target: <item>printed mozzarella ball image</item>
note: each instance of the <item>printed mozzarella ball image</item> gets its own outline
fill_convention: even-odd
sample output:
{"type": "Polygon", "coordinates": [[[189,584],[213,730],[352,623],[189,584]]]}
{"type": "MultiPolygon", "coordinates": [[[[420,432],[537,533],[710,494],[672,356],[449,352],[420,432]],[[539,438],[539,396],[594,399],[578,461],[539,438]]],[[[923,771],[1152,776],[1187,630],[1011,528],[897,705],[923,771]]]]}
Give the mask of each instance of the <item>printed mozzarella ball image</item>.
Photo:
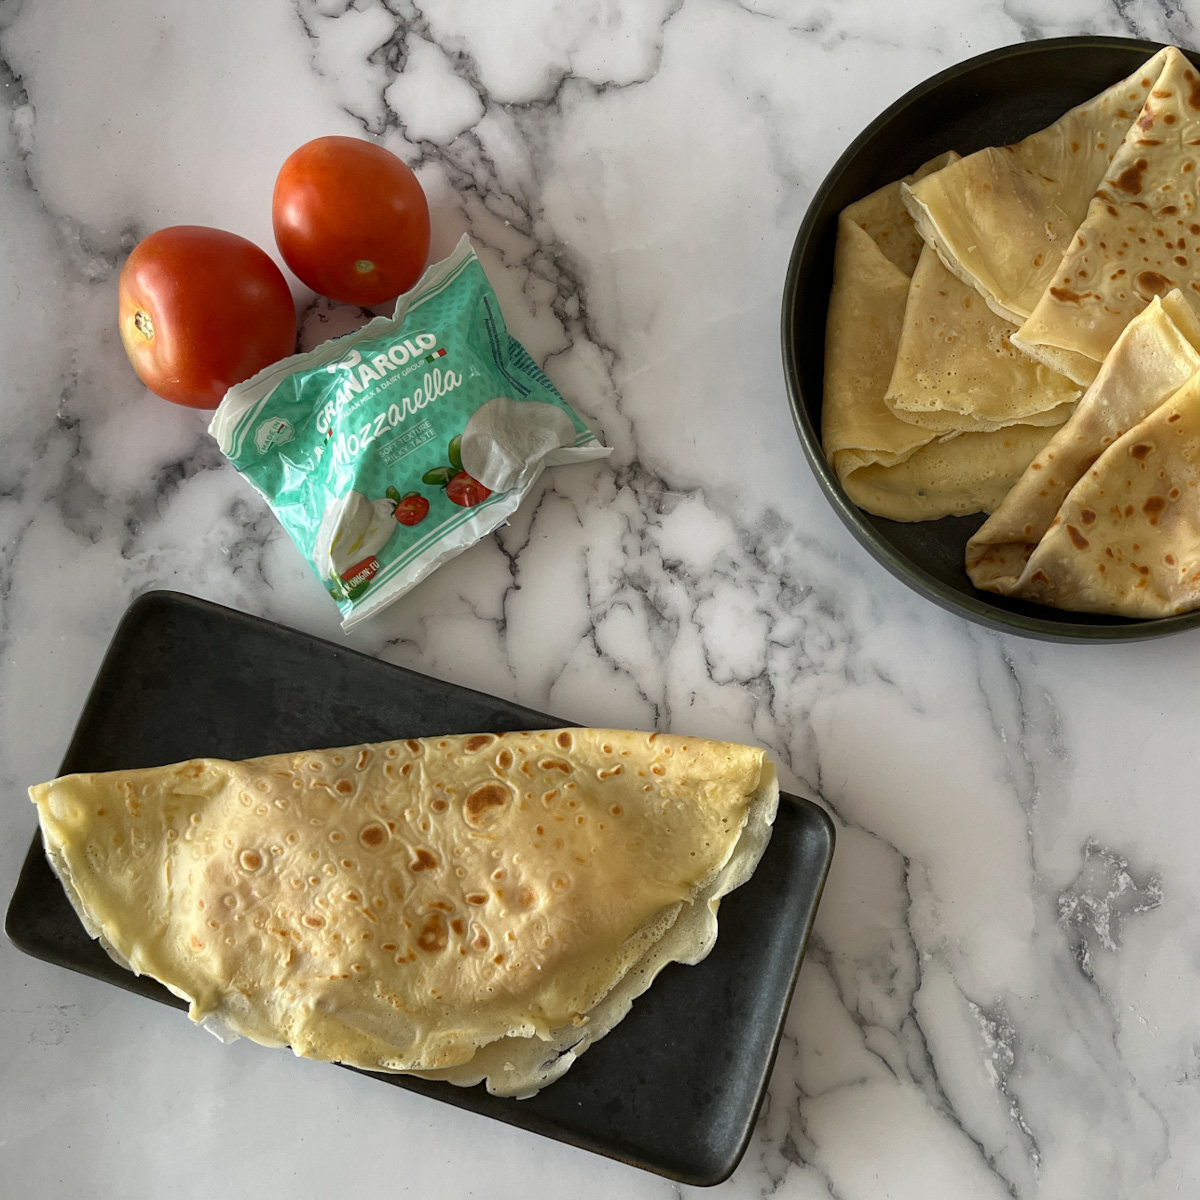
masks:
{"type": "Polygon", "coordinates": [[[480,407],[469,420],[463,432],[459,450],[464,471],[492,492],[505,491],[516,486],[528,470],[535,468],[553,450],[574,444],[576,435],[574,424],[568,414],[553,404],[537,401],[518,401],[503,396],[493,398],[480,407]]]}

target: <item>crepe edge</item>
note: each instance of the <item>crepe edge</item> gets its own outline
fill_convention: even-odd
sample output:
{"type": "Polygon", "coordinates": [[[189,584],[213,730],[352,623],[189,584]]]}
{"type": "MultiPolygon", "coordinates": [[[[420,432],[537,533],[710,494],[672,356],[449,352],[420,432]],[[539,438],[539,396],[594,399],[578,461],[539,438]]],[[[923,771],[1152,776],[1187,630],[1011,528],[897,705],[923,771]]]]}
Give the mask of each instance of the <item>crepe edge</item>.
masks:
{"type": "Polygon", "coordinates": [[[141,974],[135,968],[104,935],[103,929],[91,916],[76,885],[62,842],[57,838],[45,819],[45,812],[36,792],[47,793],[52,784],[46,783],[27,788],[30,799],[37,807],[43,847],[48,864],[65,892],[69,901],[85,930],[92,939],[98,941],[112,959],[135,975],[141,974]]]}
{"type": "MultiPolygon", "coordinates": [[[[208,1018],[200,1019],[192,1015],[196,1011],[197,999],[182,989],[148,972],[143,972],[132,962],[105,936],[103,927],[90,913],[78,888],[62,841],[56,834],[46,816],[49,805],[44,808],[38,792],[49,798],[49,790],[58,779],[27,788],[30,799],[37,808],[43,847],[47,863],[62,887],[72,907],[88,935],[100,945],[113,961],[137,977],[146,974],[189,1005],[189,1017],[204,1028],[209,1028],[208,1018]]],[[[243,1035],[217,1021],[220,1030],[209,1029],[220,1041],[228,1043],[239,1039],[243,1035]]]]}

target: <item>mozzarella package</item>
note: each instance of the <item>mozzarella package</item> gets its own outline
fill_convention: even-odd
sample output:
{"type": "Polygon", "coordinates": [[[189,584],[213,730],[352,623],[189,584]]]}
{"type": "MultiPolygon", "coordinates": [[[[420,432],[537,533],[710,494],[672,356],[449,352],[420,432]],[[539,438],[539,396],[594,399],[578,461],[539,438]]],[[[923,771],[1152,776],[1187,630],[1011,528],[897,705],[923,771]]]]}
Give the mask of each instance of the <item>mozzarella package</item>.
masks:
{"type": "Polygon", "coordinates": [[[392,318],[378,317],[357,331],[271,365],[226,394],[209,428],[233,466],[262,494],[338,605],[347,630],[403,595],[437,567],[506,522],[546,467],[605,457],[610,453],[572,410],[522,346],[507,331],[496,296],[465,234],[449,257],[427,269],[413,289],[398,299],[392,318]]]}

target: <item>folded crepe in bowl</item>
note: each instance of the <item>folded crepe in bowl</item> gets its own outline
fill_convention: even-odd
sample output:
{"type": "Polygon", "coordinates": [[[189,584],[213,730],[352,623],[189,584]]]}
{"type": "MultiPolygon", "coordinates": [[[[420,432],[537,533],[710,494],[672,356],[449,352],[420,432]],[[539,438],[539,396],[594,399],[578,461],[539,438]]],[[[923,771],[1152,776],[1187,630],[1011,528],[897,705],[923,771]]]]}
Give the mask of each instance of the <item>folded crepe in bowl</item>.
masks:
{"type": "Polygon", "coordinates": [[[1050,429],[1022,424],[987,433],[966,433],[932,443],[892,468],[870,465],[859,468],[845,484],[848,495],[862,509],[895,521],[913,522],[992,511],[1001,503],[1031,461],[1046,444],[1050,429]]]}
{"type": "Polygon", "coordinates": [[[1197,178],[1200,161],[1200,73],[1180,51],[1170,48],[1162,52],[1164,65],[1138,115],[1113,158],[1049,284],[1014,339],[1028,353],[1053,366],[1070,360],[1084,367],[1074,372],[1077,378],[1090,380],[1126,325],[1154,297],[1177,287],[1194,297],[1200,290],[1200,212],[1197,205],[1197,178]]]}
{"type": "MultiPolygon", "coordinates": [[[[897,181],[846,207],[839,216],[835,249],[834,276],[827,319],[821,432],[823,449],[844,487],[853,495],[853,475],[859,468],[875,465],[886,468],[905,460],[938,434],[897,418],[884,401],[896,358],[911,277],[921,256],[922,242],[899,196],[902,181],[897,181]]],[[[945,155],[926,164],[910,178],[915,179],[947,162],[951,156],[945,155]]]]}
{"type": "Polygon", "coordinates": [[[977,292],[948,271],[931,246],[925,245],[910,283],[895,363],[884,401],[897,417],[938,433],[994,431],[1012,425],[1060,426],[1070,415],[1082,391],[1075,383],[1013,346],[1011,338],[1018,327],[991,311],[977,292]]]}
{"type": "Polygon", "coordinates": [[[1171,47],[1158,52],[1138,70],[1042,130],[1011,146],[985,148],[903,188],[904,200],[923,239],[935,248],[949,270],[980,293],[995,312],[1018,325],[1028,317],[1053,281],[1058,264],[1081,223],[1113,157],[1164,69],[1182,55],[1171,47]]]}
{"type": "Polygon", "coordinates": [[[458,735],[271,756],[242,762],[200,759],[165,767],[66,777],[31,788],[48,857],[85,926],[119,964],[155,978],[189,1003],[193,1021],[312,1057],[377,1071],[419,1073],[470,1085],[484,1078],[493,1094],[528,1096],[563,1073],[583,1050],[615,1025],[667,961],[698,962],[715,942],[718,899],[750,877],[768,840],[779,794],[773,766],[760,749],[699,739],[619,731],[566,729],[531,733],[458,735]]]}
{"type": "Polygon", "coordinates": [[[1161,617],[1188,610],[1200,603],[1200,393],[1200,321],[1177,290],[1152,303],[1126,327],[1070,421],[1054,436],[1006,498],[966,546],[966,570],[975,587],[1068,610],[1141,617],[1161,617]]]}
{"type": "MultiPolygon", "coordinates": [[[[966,292],[928,253],[904,207],[898,180],[847,207],[839,216],[832,289],[827,321],[822,431],[823,450],[850,499],[866,511],[895,520],[916,521],[992,510],[1045,442],[1050,430],[1068,417],[1078,390],[1033,361],[1018,359],[1004,338],[1013,326],[968,310],[963,320],[953,308],[969,297],[956,292],[949,302],[942,294],[951,285],[966,292]],[[971,411],[972,397],[960,402],[959,383],[975,379],[979,411],[971,411]],[[998,372],[995,384],[986,382],[991,368],[998,372]]],[[[907,178],[914,181],[958,156],[945,154],[907,178]]]]}

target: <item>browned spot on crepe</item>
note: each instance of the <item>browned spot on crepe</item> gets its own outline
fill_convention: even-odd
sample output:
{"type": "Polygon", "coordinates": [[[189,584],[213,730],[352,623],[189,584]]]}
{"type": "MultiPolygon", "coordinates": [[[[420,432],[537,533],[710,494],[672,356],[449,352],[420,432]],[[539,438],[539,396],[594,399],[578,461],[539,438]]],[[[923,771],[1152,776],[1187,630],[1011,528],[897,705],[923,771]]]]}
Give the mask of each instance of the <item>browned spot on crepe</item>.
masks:
{"type": "Polygon", "coordinates": [[[379,822],[373,822],[364,826],[359,833],[359,840],[365,847],[376,849],[383,845],[388,837],[388,831],[379,822]]]}
{"type": "Polygon", "coordinates": [[[1139,195],[1142,189],[1143,175],[1149,165],[1146,159],[1140,158],[1131,166],[1122,171],[1118,177],[1112,181],[1113,186],[1130,195],[1139,195]]]}
{"type": "Polygon", "coordinates": [[[477,826],[484,822],[494,809],[501,808],[509,802],[511,795],[508,788],[496,782],[482,784],[469,792],[464,801],[464,815],[469,825],[477,826]]]}
{"type": "Polygon", "coordinates": [[[1084,299],[1096,298],[1096,293],[1090,292],[1080,293],[1065,287],[1051,286],[1049,290],[1050,295],[1062,302],[1080,305],[1084,299]]]}
{"type": "Polygon", "coordinates": [[[1195,72],[1189,69],[1184,71],[1184,75],[1190,86],[1187,102],[1190,107],[1200,111],[1200,81],[1195,72]]]}
{"type": "Polygon", "coordinates": [[[428,915],[417,935],[417,945],[423,950],[429,953],[436,953],[446,948],[449,940],[448,924],[445,916],[440,912],[433,912],[428,915]]]}
{"type": "Polygon", "coordinates": [[[1159,514],[1165,509],[1167,501],[1165,497],[1156,495],[1152,495],[1147,498],[1142,507],[1143,513],[1149,517],[1149,523],[1157,526],[1159,514]]]}
{"type": "Polygon", "coordinates": [[[1162,295],[1169,291],[1173,285],[1172,281],[1160,273],[1152,270],[1143,270],[1135,278],[1135,285],[1144,296],[1162,295]]]}

